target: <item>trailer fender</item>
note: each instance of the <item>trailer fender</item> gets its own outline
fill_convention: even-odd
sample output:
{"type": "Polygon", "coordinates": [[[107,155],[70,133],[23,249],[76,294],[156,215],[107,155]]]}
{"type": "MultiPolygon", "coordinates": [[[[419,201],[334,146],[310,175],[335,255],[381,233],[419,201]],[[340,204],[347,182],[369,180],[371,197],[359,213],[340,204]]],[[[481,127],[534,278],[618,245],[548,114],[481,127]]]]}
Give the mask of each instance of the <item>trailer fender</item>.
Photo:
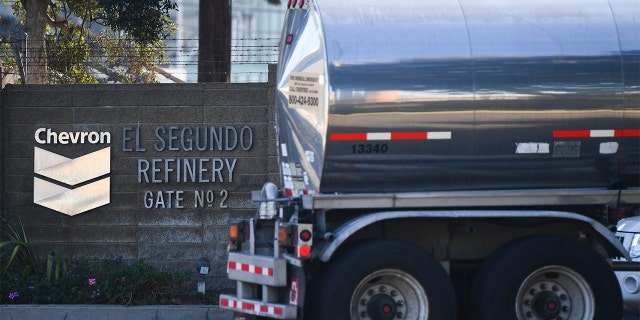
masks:
{"type": "Polygon", "coordinates": [[[508,210],[503,211],[477,210],[462,211],[454,210],[447,210],[429,211],[418,210],[414,211],[386,211],[369,214],[354,219],[342,225],[333,232],[325,235],[325,239],[330,239],[324,247],[319,251],[318,258],[324,262],[328,262],[336,251],[354,234],[360,230],[368,226],[381,221],[390,220],[395,220],[411,218],[458,218],[481,219],[504,218],[547,218],[573,220],[580,223],[588,225],[598,234],[600,235],[606,245],[605,247],[612,256],[621,256],[630,261],[629,253],[624,248],[620,242],[611,231],[598,222],[590,218],[576,213],[557,211],[530,211],[508,210]]]}

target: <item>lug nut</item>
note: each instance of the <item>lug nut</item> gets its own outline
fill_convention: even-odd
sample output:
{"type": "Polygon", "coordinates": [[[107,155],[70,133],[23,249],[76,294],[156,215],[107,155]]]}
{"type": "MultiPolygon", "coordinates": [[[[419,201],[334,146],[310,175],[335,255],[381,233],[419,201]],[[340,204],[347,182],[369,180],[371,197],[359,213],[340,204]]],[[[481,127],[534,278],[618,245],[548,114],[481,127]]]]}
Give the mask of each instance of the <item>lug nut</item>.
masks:
{"type": "Polygon", "coordinates": [[[386,292],[386,288],[385,286],[381,286],[380,285],[379,290],[381,293],[385,293],[386,292]]]}

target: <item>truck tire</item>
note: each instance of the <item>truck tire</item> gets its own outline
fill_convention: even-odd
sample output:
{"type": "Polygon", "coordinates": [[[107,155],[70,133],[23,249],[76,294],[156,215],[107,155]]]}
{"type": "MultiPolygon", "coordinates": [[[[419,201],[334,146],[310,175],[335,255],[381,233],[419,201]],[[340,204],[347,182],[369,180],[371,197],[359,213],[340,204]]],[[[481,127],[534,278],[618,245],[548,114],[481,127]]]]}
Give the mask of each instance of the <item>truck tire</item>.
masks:
{"type": "Polygon", "coordinates": [[[533,236],[521,239],[507,245],[491,256],[479,270],[472,288],[472,312],[469,316],[473,319],[567,319],[622,319],[622,300],[619,285],[611,268],[604,258],[584,244],[572,238],[557,236],[533,236]]]}
{"type": "Polygon", "coordinates": [[[325,269],[315,288],[312,300],[312,319],[343,319],[456,319],[456,301],[453,287],[445,270],[433,256],[418,246],[405,242],[393,240],[370,240],[358,244],[341,252],[325,269]]]}

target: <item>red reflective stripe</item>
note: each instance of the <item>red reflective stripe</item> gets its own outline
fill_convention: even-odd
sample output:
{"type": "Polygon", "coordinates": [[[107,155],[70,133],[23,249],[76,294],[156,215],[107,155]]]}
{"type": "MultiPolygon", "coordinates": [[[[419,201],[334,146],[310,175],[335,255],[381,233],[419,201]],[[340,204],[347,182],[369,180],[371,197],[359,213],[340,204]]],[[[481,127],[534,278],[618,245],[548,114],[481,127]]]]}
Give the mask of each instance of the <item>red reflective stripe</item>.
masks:
{"type": "Polygon", "coordinates": [[[365,133],[334,133],[330,135],[330,140],[333,141],[339,141],[358,140],[366,140],[367,138],[367,134],[365,133]]]}
{"type": "Polygon", "coordinates": [[[553,134],[554,138],[575,138],[586,137],[590,137],[590,130],[555,130],[553,134]]]}
{"type": "Polygon", "coordinates": [[[255,310],[255,305],[251,303],[242,302],[242,309],[245,310],[255,310]]]}
{"type": "Polygon", "coordinates": [[[597,138],[603,138],[609,135],[600,135],[604,132],[609,131],[613,131],[613,137],[636,137],[640,136],[640,129],[620,129],[616,130],[556,130],[552,133],[554,138],[590,138],[595,134],[597,138]]]}
{"type": "Polygon", "coordinates": [[[237,267],[238,265],[240,269],[240,271],[248,272],[256,274],[265,275],[265,271],[266,271],[266,275],[271,276],[273,276],[273,272],[274,272],[272,268],[267,268],[260,266],[253,266],[249,264],[243,264],[241,263],[239,264],[235,262],[229,261],[228,265],[229,269],[238,270],[237,267]],[[254,269],[252,272],[251,269],[252,266],[254,269]]]}
{"type": "Polygon", "coordinates": [[[428,132],[378,132],[374,133],[334,133],[330,135],[330,141],[350,141],[383,140],[424,140],[428,139],[428,132]]]}
{"type": "Polygon", "coordinates": [[[281,316],[284,315],[284,308],[275,306],[271,307],[271,306],[267,304],[247,302],[240,299],[236,300],[224,298],[220,299],[220,305],[226,307],[241,310],[253,312],[257,312],[269,315],[281,316]]]}
{"type": "Polygon", "coordinates": [[[622,137],[636,137],[640,136],[640,129],[626,129],[624,130],[616,130],[616,136],[618,136],[618,132],[620,131],[622,137]]]}
{"type": "Polygon", "coordinates": [[[422,140],[427,139],[427,132],[392,132],[391,135],[391,140],[422,140]]]}

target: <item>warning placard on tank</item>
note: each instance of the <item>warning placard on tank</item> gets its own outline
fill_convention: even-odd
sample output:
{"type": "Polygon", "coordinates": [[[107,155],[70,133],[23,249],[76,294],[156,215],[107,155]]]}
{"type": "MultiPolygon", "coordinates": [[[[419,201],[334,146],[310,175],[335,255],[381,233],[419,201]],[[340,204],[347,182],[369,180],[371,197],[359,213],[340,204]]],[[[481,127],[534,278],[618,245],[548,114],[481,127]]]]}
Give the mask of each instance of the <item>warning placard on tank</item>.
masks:
{"type": "Polygon", "coordinates": [[[289,77],[289,95],[288,99],[290,107],[317,107],[319,104],[320,89],[323,81],[322,76],[317,74],[300,72],[292,72],[289,77]]]}

